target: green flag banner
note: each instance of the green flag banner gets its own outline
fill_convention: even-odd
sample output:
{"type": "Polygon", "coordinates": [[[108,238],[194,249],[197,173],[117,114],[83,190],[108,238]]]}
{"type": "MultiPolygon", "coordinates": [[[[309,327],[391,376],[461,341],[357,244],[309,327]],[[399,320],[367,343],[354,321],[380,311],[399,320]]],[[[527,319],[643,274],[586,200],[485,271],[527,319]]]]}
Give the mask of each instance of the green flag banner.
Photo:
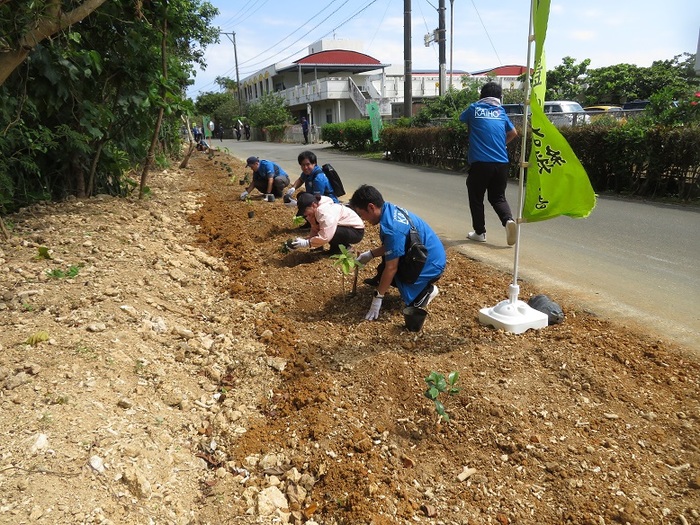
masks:
{"type": "Polygon", "coordinates": [[[375,101],[370,101],[366,106],[368,113],[370,121],[371,126],[372,138],[373,142],[379,142],[379,133],[382,128],[382,122],[378,103],[375,101]]]}
{"type": "Polygon", "coordinates": [[[550,0],[535,0],[534,24],[535,38],[535,61],[534,70],[531,81],[531,105],[533,100],[537,100],[538,104],[542,107],[545,99],[546,81],[546,69],[544,47],[544,43],[546,36],[550,4],[550,0]]]}
{"type": "Polygon", "coordinates": [[[543,110],[544,96],[546,88],[546,72],[544,54],[544,44],[549,13],[550,0],[535,0],[534,24],[535,32],[535,62],[530,99],[531,123],[531,147],[522,214],[523,219],[527,222],[536,222],[564,215],[576,218],[587,217],[595,206],[596,197],[585,170],[569,145],[559,131],[549,120],[543,110]]]}
{"type": "Polygon", "coordinates": [[[587,217],[595,206],[596,197],[584,168],[565,139],[547,117],[539,104],[532,104],[531,113],[532,144],[530,153],[523,210],[523,217],[529,223],[548,219],[563,215],[578,218],[587,217]]]}

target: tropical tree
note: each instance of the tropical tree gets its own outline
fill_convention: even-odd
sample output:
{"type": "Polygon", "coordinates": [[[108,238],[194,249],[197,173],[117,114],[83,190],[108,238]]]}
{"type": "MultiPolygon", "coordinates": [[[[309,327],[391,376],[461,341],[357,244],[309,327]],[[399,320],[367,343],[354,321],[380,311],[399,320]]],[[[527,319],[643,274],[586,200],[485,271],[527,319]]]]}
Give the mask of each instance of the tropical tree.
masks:
{"type": "Polygon", "coordinates": [[[621,104],[629,100],[644,99],[650,99],[652,95],[663,91],[669,93],[674,100],[682,98],[692,91],[698,89],[700,79],[696,74],[693,67],[695,55],[685,53],[670,60],[662,60],[653,62],[651,67],[646,68],[628,64],[621,64],[590,70],[585,80],[587,86],[585,92],[585,104],[606,103],[621,104]]]}
{"type": "Polygon", "coordinates": [[[272,126],[282,126],[292,121],[292,116],[285,102],[284,98],[273,93],[269,93],[261,96],[256,103],[251,104],[248,108],[248,117],[252,125],[260,128],[272,126]]]}
{"type": "Polygon", "coordinates": [[[551,70],[547,71],[546,93],[545,100],[578,100],[583,90],[583,81],[586,75],[587,69],[591,61],[590,59],[585,59],[577,64],[574,58],[567,56],[562,59],[562,63],[551,70]]]}
{"type": "Polygon", "coordinates": [[[156,136],[161,155],[172,146],[180,126],[178,113],[193,109],[184,102],[183,95],[195,64],[203,64],[203,47],[218,39],[218,31],[209,26],[217,11],[211,4],[197,0],[170,0],[163,2],[144,2],[138,11],[133,10],[133,0],[116,0],[106,3],[89,17],[35,47],[28,60],[17,69],[0,88],[0,98],[7,102],[0,107],[0,207],[13,208],[38,199],[58,198],[70,194],[81,196],[98,192],[123,193],[136,185],[126,173],[146,158],[152,138],[156,136]],[[154,134],[154,123],[162,107],[164,117],[162,131],[154,134]]]}
{"type": "Polygon", "coordinates": [[[38,0],[18,6],[16,2],[0,1],[0,43],[4,49],[0,55],[0,85],[4,83],[10,75],[27,57],[34,48],[42,41],[79,22],[89,15],[103,4],[106,0],[90,0],[62,2],[55,0],[38,0]]]}

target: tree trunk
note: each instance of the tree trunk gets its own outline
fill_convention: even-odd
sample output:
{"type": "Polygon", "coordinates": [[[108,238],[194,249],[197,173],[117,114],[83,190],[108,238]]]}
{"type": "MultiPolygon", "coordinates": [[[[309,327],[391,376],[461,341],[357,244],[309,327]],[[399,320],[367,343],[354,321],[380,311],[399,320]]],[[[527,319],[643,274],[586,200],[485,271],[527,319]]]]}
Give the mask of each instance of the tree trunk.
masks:
{"type": "Polygon", "coordinates": [[[191,130],[190,122],[188,117],[186,118],[182,115],[182,119],[186,127],[189,140],[189,146],[188,150],[179,166],[180,169],[183,169],[187,167],[190,158],[192,154],[195,150],[196,146],[191,130]]]}
{"type": "Polygon", "coordinates": [[[152,139],[141,176],[139,191],[139,199],[143,199],[144,190],[146,186],[148,171],[153,162],[155,154],[155,149],[158,142],[158,138],[164,114],[164,107],[167,93],[165,85],[168,73],[167,66],[167,12],[168,2],[165,0],[163,6],[162,38],[161,41],[161,63],[163,79],[161,90],[161,106],[159,110],[152,139]]]}
{"type": "Polygon", "coordinates": [[[35,27],[29,30],[20,38],[17,48],[0,54],[0,86],[25,59],[28,55],[41,41],[66,28],[82,20],[102,5],[107,0],[86,0],[76,8],[66,13],[61,11],[61,0],[51,0],[45,10],[44,14],[35,27]]]}

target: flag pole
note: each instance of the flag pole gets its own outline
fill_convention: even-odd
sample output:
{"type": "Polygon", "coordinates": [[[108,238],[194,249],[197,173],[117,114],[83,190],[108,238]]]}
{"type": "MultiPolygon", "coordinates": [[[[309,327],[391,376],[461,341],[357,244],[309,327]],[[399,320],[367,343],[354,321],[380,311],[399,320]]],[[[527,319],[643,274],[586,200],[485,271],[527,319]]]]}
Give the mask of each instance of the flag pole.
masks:
{"type": "Polygon", "coordinates": [[[522,214],[524,199],[524,187],[525,169],[528,165],[525,157],[528,141],[528,122],[530,114],[530,77],[532,53],[532,44],[535,39],[534,28],[535,4],[536,0],[531,0],[525,77],[524,110],[522,127],[519,166],[519,186],[516,227],[516,240],[514,252],[513,280],[508,289],[508,299],[500,302],[496,306],[480,309],[479,314],[479,321],[483,324],[488,325],[518,334],[531,329],[538,329],[548,326],[548,316],[532,308],[526,303],[518,299],[519,292],[518,277],[520,246],[520,227],[523,221],[522,214]]]}

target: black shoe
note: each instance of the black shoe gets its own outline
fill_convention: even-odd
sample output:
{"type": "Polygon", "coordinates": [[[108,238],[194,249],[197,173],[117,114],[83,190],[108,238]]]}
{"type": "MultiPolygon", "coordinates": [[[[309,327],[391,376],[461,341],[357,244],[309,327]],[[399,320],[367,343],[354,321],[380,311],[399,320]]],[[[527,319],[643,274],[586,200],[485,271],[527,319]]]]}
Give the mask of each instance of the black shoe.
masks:
{"type": "Polygon", "coordinates": [[[372,287],[376,287],[379,285],[380,281],[380,277],[381,276],[377,275],[375,277],[369,278],[363,280],[363,283],[367,285],[372,287]]]}

